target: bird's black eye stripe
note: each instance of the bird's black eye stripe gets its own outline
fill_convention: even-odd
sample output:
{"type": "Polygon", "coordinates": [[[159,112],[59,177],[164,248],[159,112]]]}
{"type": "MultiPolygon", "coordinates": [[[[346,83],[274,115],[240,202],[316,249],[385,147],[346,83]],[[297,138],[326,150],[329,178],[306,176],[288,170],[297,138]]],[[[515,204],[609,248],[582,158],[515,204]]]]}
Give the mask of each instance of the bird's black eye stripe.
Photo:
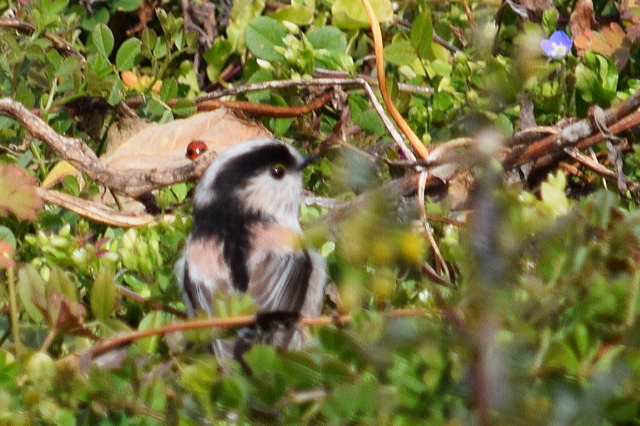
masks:
{"type": "Polygon", "coordinates": [[[280,163],[278,163],[271,166],[270,173],[273,178],[278,179],[278,180],[283,178],[286,172],[286,166],[280,163]]]}

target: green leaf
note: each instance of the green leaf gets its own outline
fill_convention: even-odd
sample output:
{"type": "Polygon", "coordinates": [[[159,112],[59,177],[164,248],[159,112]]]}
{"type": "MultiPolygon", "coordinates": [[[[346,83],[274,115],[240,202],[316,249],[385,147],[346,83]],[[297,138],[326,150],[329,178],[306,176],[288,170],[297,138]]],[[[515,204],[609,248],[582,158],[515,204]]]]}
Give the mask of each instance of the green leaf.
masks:
{"type": "Polygon", "coordinates": [[[63,60],[57,69],[57,74],[60,76],[65,76],[70,75],[75,72],[81,70],[83,65],[79,57],[73,56],[69,56],[63,60]]]}
{"type": "MultiPolygon", "coordinates": [[[[161,327],[169,323],[170,316],[168,313],[157,311],[153,311],[144,316],[144,317],[140,322],[138,328],[139,331],[145,330],[149,330],[161,327]]],[[[144,339],[140,339],[135,343],[139,347],[150,353],[155,353],[161,340],[161,335],[155,335],[144,339]]]]}
{"type": "Polygon", "coordinates": [[[365,111],[358,115],[358,117],[353,121],[369,134],[380,135],[385,134],[386,130],[385,126],[380,117],[376,111],[372,109],[365,111]]]}
{"type": "Polygon", "coordinates": [[[286,35],[286,30],[278,21],[272,18],[262,16],[254,19],[250,22],[245,29],[245,41],[249,50],[258,58],[270,61],[281,61],[284,59],[282,55],[274,50],[275,46],[284,47],[283,39],[286,35]]]}
{"type": "Polygon", "coordinates": [[[193,100],[187,99],[178,99],[172,107],[172,110],[175,115],[183,117],[191,116],[197,112],[197,108],[193,100]]]}
{"type": "Polygon", "coordinates": [[[576,89],[580,94],[581,98],[588,103],[595,103],[603,105],[607,105],[615,98],[617,89],[618,77],[618,72],[613,62],[602,55],[591,51],[585,51],[584,57],[585,63],[579,63],[576,69],[576,89]]]}
{"type": "Polygon", "coordinates": [[[53,423],[59,426],[76,426],[76,418],[73,410],[67,409],[59,409],[55,412],[55,416],[53,420],[53,423]]]}
{"type": "Polygon", "coordinates": [[[238,381],[231,377],[224,377],[212,387],[211,398],[227,410],[236,410],[241,408],[244,406],[246,399],[246,390],[241,387],[238,381]]]}
{"type": "Polygon", "coordinates": [[[109,12],[106,8],[100,7],[96,8],[94,13],[88,16],[85,20],[81,21],[81,25],[83,29],[87,31],[91,31],[96,28],[97,24],[107,24],[109,21],[109,16],[110,18],[109,12]]]}
{"type": "Polygon", "coordinates": [[[203,57],[208,64],[207,69],[207,75],[211,81],[216,81],[224,68],[230,55],[233,53],[233,46],[224,38],[219,37],[214,40],[213,46],[208,51],[203,54],[203,57]]]}
{"type": "MultiPolygon", "coordinates": [[[[332,23],[339,28],[348,29],[357,29],[370,27],[369,19],[364,7],[360,0],[336,0],[332,5],[332,23]]],[[[370,4],[377,18],[380,23],[387,23],[391,21],[393,17],[393,9],[390,0],[370,0],[370,4]]]]}
{"type": "MultiPolygon", "coordinates": [[[[269,126],[276,136],[283,136],[289,129],[293,121],[291,118],[273,118],[269,120],[269,126]]],[[[284,98],[276,95],[272,95],[270,101],[271,99],[271,104],[279,106],[288,106],[284,98]]]]}
{"type": "MultiPolygon", "coordinates": [[[[271,99],[271,94],[269,90],[258,90],[246,94],[247,99],[251,102],[258,103],[266,103],[271,99]]],[[[255,83],[272,80],[274,76],[273,72],[266,70],[260,69],[252,74],[248,81],[250,83],[255,83]]]]}
{"type": "Polygon", "coordinates": [[[153,30],[149,28],[145,28],[140,35],[140,39],[142,43],[142,45],[146,51],[150,51],[154,49],[158,38],[156,34],[153,30]]]}
{"type": "Polygon", "coordinates": [[[346,53],[348,43],[345,35],[339,28],[332,26],[326,26],[317,28],[309,32],[306,36],[307,39],[314,49],[325,49],[341,53],[346,53]]]}
{"type": "Polygon", "coordinates": [[[385,46],[384,51],[384,59],[389,62],[395,65],[408,65],[412,63],[415,59],[417,54],[416,50],[409,41],[399,41],[385,46]]]}
{"type": "Polygon", "coordinates": [[[157,59],[163,58],[167,53],[167,45],[165,36],[161,36],[157,38],[155,47],[154,48],[152,53],[156,58],[157,59]]]}
{"type": "Polygon", "coordinates": [[[141,48],[142,44],[141,40],[134,38],[130,38],[123,43],[118,50],[116,57],[116,65],[119,71],[128,70],[132,68],[139,62],[140,58],[141,48]]]}
{"type": "Polygon", "coordinates": [[[431,60],[435,58],[432,47],[433,37],[433,28],[431,20],[431,14],[429,9],[425,9],[414,21],[410,36],[411,44],[417,51],[418,56],[422,59],[431,60]]]}
{"type": "Polygon", "coordinates": [[[116,304],[117,290],[113,275],[108,268],[102,267],[99,271],[92,286],[90,296],[90,302],[91,310],[97,318],[103,321],[107,319],[114,308],[116,304]]]}
{"type": "Polygon", "coordinates": [[[316,66],[332,70],[343,70],[349,72],[353,72],[354,68],[353,58],[349,55],[345,53],[341,53],[332,50],[320,49],[313,51],[314,66],[316,66]]]}
{"type": "Polygon", "coordinates": [[[142,0],[110,0],[107,4],[112,10],[129,12],[134,11],[138,9],[142,3],[142,0]]]}
{"type": "Polygon", "coordinates": [[[148,100],[147,105],[146,105],[148,110],[153,114],[158,116],[162,116],[166,111],[165,105],[164,105],[155,99],[152,98],[148,100]]]}
{"type": "Polygon", "coordinates": [[[53,15],[57,15],[61,13],[68,5],[68,0],[56,0],[52,1],[42,2],[43,7],[47,13],[53,15]]]}
{"type": "Polygon", "coordinates": [[[38,271],[32,265],[27,264],[18,271],[18,293],[22,306],[32,320],[38,323],[42,322],[44,316],[40,308],[46,308],[46,301],[45,297],[46,287],[45,283],[38,271]]]}
{"type": "Polygon", "coordinates": [[[109,91],[109,95],[107,99],[107,101],[110,105],[114,106],[118,104],[122,99],[121,93],[122,85],[121,81],[120,79],[116,79],[111,87],[109,91]]]}
{"type": "Polygon", "coordinates": [[[171,78],[166,78],[168,79],[163,80],[161,88],[159,94],[161,98],[165,102],[176,97],[178,93],[178,84],[175,79],[171,78]]]}
{"type": "Polygon", "coordinates": [[[301,5],[291,5],[278,8],[271,16],[273,18],[281,22],[286,21],[302,26],[311,24],[313,22],[314,12],[311,8],[301,5]]]}
{"type": "Polygon", "coordinates": [[[16,238],[12,230],[9,228],[5,226],[0,226],[0,241],[3,241],[9,243],[15,250],[16,246],[16,238]]]}
{"type": "Polygon", "coordinates": [[[110,55],[113,49],[114,45],[114,37],[110,29],[104,24],[100,23],[93,30],[91,34],[91,41],[97,52],[106,58],[110,55]]]}
{"type": "Polygon", "coordinates": [[[51,270],[48,282],[48,288],[52,289],[61,293],[65,296],[70,300],[75,301],[77,300],[76,291],[76,287],[64,271],[58,266],[54,265],[51,270]]]}
{"type": "Polygon", "coordinates": [[[579,362],[575,355],[568,346],[561,342],[553,342],[550,347],[543,365],[547,368],[562,370],[570,374],[576,373],[579,368],[579,362]]]}
{"type": "Polygon", "coordinates": [[[542,26],[545,34],[550,34],[558,28],[559,12],[555,7],[551,7],[546,9],[543,13],[542,18],[542,26]]]}

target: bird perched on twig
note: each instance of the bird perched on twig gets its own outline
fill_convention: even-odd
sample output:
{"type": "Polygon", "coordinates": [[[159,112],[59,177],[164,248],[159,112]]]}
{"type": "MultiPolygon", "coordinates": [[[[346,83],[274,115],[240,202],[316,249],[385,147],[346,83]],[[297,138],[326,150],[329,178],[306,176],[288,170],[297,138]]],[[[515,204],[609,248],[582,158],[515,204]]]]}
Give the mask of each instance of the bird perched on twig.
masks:
{"type": "Polygon", "coordinates": [[[303,335],[297,324],[298,316],[315,317],[320,313],[326,276],[325,260],[319,253],[303,248],[300,243],[301,228],[298,217],[302,196],[302,170],[312,161],[311,157],[303,156],[291,146],[275,139],[257,139],[238,144],[225,151],[212,162],[196,187],[194,199],[193,228],[182,257],[176,267],[190,317],[199,309],[212,316],[212,298],[217,292],[232,293],[247,293],[259,307],[256,324],[239,330],[237,339],[217,339],[211,346],[218,359],[232,356],[239,360],[241,354],[255,342],[267,343],[286,348],[300,348],[303,342],[303,335]]]}

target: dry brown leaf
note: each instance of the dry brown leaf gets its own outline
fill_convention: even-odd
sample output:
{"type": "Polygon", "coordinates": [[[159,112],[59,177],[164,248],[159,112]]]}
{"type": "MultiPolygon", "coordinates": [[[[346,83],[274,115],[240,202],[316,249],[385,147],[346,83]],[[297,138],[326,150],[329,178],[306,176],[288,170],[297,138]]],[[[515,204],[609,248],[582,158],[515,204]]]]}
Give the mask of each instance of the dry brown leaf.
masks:
{"type": "Polygon", "coordinates": [[[187,164],[192,161],[186,157],[187,146],[194,140],[202,141],[207,144],[208,150],[219,153],[236,144],[247,140],[273,136],[261,124],[240,116],[224,108],[215,111],[197,114],[189,118],[176,120],[162,125],[152,124],[121,143],[102,157],[100,161],[114,170],[175,168],[187,164]]]}
{"type": "Polygon", "coordinates": [[[577,49],[578,55],[582,56],[585,50],[591,50],[614,59],[617,69],[622,70],[628,62],[630,55],[631,42],[622,28],[616,22],[602,28],[598,31],[589,30],[574,38],[574,43],[577,49]]]}
{"type": "Polygon", "coordinates": [[[572,36],[574,39],[579,36],[595,27],[595,15],[592,0],[579,0],[576,4],[570,16],[570,20],[569,20],[572,36]]]}
{"type": "Polygon", "coordinates": [[[48,318],[50,323],[57,332],[77,335],[87,337],[96,337],[89,329],[84,329],[84,322],[86,315],[86,308],[82,304],[70,299],[62,293],[50,289],[48,292],[48,302],[47,311],[43,312],[48,318]]]}
{"type": "Polygon", "coordinates": [[[44,207],[43,201],[37,196],[36,191],[38,183],[37,179],[32,176],[28,176],[23,168],[13,165],[0,165],[0,216],[7,216],[10,212],[21,219],[32,220],[37,220],[37,212],[44,207]]]}
{"type": "Polygon", "coordinates": [[[621,0],[620,5],[621,19],[624,21],[626,33],[631,42],[634,42],[640,38],[640,3],[636,0],[621,0]]]}

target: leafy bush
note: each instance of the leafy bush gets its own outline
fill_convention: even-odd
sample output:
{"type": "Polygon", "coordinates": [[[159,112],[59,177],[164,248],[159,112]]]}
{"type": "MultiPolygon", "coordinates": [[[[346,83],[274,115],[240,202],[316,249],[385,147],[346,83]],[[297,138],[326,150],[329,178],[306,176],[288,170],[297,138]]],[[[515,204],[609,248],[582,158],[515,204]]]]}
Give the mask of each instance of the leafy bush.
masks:
{"type": "MultiPolygon", "coordinates": [[[[578,32],[580,21],[567,13],[588,2],[558,1],[542,8],[477,1],[444,2],[369,0],[382,27],[387,87],[397,108],[431,153],[442,149],[446,155],[422,163],[431,176],[427,199],[412,196],[421,186],[407,183],[419,170],[389,138],[387,128],[360,80],[339,86],[339,79],[358,76],[374,84],[374,45],[366,9],[352,0],[293,0],[287,5],[257,1],[197,2],[122,0],[110,2],[51,0],[0,2],[0,97],[18,101],[60,134],[81,139],[99,156],[112,149],[110,132],[132,114],[160,124],[194,114],[207,101],[225,96],[271,107],[300,107],[312,102],[320,90],[307,82],[332,77],[330,103],[307,115],[262,117],[261,122],[277,136],[321,157],[304,176],[308,189],[349,207],[303,206],[302,218],[310,242],[327,258],[332,282],[324,311],[333,317],[309,328],[312,340],[303,352],[256,345],[244,357],[251,374],[232,361],[223,372],[203,346],[212,336],[212,330],[180,330],[184,308],[172,270],[190,228],[189,182],[163,187],[153,197],[163,214],[155,224],[128,229],[99,223],[41,200],[37,182],[50,182],[61,193],[95,201],[105,188],[88,177],[68,171],[62,155],[3,109],[0,118],[0,266],[2,270],[0,332],[0,424],[392,424],[637,424],[640,418],[640,344],[637,323],[640,288],[640,228],[634,124],[635,112],[616,117],[616,108],[638,95],[637,7],[630,2],[594,1],[598,18],[619,16],[619,23],[578,32]],[[505,144],[530,131],[561,137],[567,123],[585,119],[600,139],[588,145],[574,144],[527,158],[538,142],[505,144]],[[540,43],[569,22],[575,47],[547,56],[540,43]],[[166,326],[164,333],[144,335],[100,353],[101,346],[125,336],[166,326]],[[442,165],[456,170],[441,179],[442,165]],[[515,156],[520,168],[504,166],[515,156]],[[293,82],[288,85],[268,85],[275,80],[293,82]],[[581,157],[569,148],[592,152],[581,157]]],[[[245,312],[246,300],[226,300],[230,314],[245,312]]]]}

